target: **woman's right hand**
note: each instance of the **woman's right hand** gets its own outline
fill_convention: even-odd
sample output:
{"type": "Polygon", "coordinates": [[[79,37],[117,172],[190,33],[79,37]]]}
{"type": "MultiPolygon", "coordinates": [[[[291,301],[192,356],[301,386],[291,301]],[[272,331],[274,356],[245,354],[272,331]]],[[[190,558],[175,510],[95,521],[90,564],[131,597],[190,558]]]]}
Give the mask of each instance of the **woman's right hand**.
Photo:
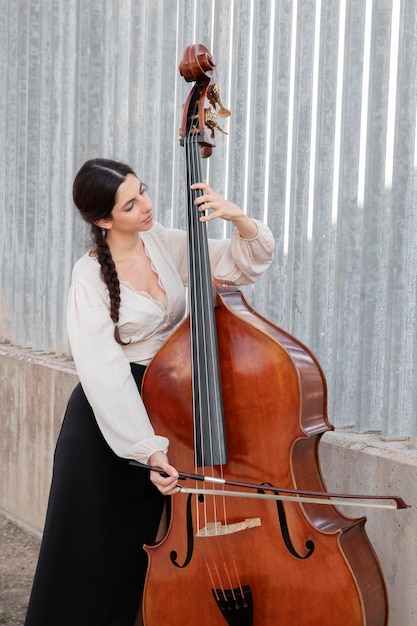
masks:
{"type": "Polygon", "coordinates": [[[179,476],[177,470],[169,464],[167,455],[161,451],[157,451],[150,456],[148,460],[149,465],[160,467],[168,477],[163,477],[159,472],[153,471],[150,472],[150,477],[151,481],[164,496],[172,495],[179,492],[180,488],[177,483],[179,476]]]}

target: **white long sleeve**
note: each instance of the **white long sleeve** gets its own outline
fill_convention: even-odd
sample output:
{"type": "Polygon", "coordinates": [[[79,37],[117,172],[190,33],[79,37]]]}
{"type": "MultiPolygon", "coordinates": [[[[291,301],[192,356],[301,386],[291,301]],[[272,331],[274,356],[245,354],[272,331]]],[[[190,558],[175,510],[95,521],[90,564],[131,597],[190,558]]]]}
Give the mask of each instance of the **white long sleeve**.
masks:
{"type": "MultiPolygon", "coordinates": [[[[117,455],[146,463],[150,455],[157,450],[167,451],[169,441],[164,437],[156,437],[130,370],[130,363],[124,354],[123,347],[114,340],[114,325],[110,317],[105,284],[99,279],[89,284],[89,275],[92,271],[84,271],[81,278],[75,278],[69,292],[68,311],[68,331],[73,356],[81,384],[94,413],[100,428],[107,442],[117,455]]],[[[84,257],[83,262],[97,270],[94,259],[84,257]]],[[[78,265],[78,270],[83,270],[82,265],[78,265]]]]}

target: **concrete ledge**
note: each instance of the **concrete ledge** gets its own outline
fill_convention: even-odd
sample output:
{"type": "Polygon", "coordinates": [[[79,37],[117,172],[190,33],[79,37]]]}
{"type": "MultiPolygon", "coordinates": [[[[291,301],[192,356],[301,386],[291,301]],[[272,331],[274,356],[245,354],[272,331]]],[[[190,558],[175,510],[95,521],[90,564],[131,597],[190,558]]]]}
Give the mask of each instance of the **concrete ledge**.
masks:
{"type": "MultiPolygon", "coordinates": [[[[40,535],[42,531],[50,484],[53,452],[68,399],[78,380],[72,362],[67,359],[0,344],[0,444],[1,464],[0,487],[0,506],[9,517],[31,532],[40,535]]],[[[390,626],[416,626],[417,568],[416,564],[417,544],[416,486],[417,482],[417,449],[415,441],[384,441],[376,434],[358,434],[347,431],[337,431],[324,434],[320,447],[321,468],[328,490],[343,493],[398,495],[412,505],[412,509],[398,511],[379,509],[340,507],[343,513],[351,517],[367,516],[366,530],[379,558],[386,578],[391,610],[390,626]]]]}
{"type": "Polygon", "coordinates": [[[0,448],[1,464],[0,487],[0,507],[24,527],[37,534],[41,533],[43,527],[51,476],[53,452],[68,399],[78,380],[72,362],[67,359],[0,344],[0,448]]]}
{"type": "Polygon", "coordinates": [[[375,434],[358,434],[343,430],[324,434],[320,447],[320,463],[328,490],[340,493],[394,495],[402,497],[412,508],[404,510],[388,510],[384,509],[339,507],[344,514],[356,518],[363,515],[367,517],[366,530],[380,561],[386,580],[390,605],[390,626],[415,626],[417,622],[417,568],[416,564],[417,546],[417,495],[416,491],[417,479],[417,451],[416,442],[411,440],[395,441],[387,441],[375,434]]]}

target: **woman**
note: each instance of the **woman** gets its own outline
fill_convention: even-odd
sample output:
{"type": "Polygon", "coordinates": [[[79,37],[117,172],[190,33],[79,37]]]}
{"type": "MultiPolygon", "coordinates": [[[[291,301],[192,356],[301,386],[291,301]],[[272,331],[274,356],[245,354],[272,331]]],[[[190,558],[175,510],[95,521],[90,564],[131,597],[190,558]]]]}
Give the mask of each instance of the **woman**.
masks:
{"type": "MultiPolygon", "coordinates": [[[[169,336],[184,316],[187,278],[187,242],[185,232],[164,228],[153,221],[153,207],[145,186],[127,165],[112,160],[96,159],[85,162],[76,176],[73,191],[74,201],[82,216],[91,226],[93,246],[74,266],[68,304],[68,332],[74,360],[80,381],[70,398],[55,452],[53,476],[43,539],[25,626],[133,626],[140,602],[148,558],[142,546],[156,541],[165,496],[176,494],[178,473],[168,461],[168,440],[160,433],[155,434],[139,394],[143,372],[158,348],[169,336]],[[161,467],[166,477],[129,465],[129,459],[161,467]]],[[[250,284],[268,267],[272,259],[274,244],[271,233],[266,226],[249,218],[235,205],[216,194],[206,184],[198,183],[192,187],[204,193],[194,202],[208,214],[200,218],[204,221],[220,218],[232,221],[235,227],[231,240],[209,240],[210,259],[214,276],[240,284],[250,284]]]]}

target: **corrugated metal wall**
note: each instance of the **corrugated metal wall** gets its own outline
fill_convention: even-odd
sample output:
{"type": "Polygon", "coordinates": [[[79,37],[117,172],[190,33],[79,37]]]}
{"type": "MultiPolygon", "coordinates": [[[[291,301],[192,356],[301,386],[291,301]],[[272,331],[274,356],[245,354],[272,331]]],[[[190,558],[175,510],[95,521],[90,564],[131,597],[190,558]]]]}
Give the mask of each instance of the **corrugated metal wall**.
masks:
{"type": "Polygon", "coordinates": [[[99,155],[126,159],[149,185],[159,222],[184,226],[184,192],[183,153],[177,142],[183,103],[190,89],[176,69],[187,44],[202,42],[216,57],[226,107],[232,110],[227,137],[217,134],[217,147],[207,166],[207,175],[213,187],[271,225],[277,242],[275,265],[248,294],[256,309],[298,337],[315,352],[323,366],[329,385],[329,413],[337,426],[353,425],[357,431],[381,430],[384,436],[417,436],[416,370],[417,366],[416,297],[417,240],[416,179],[417,158],[416,117],[417,4],[412,0],[25,0],[0,0],[0,133],[1,255],[0,340],[44,351],[66,352],[65,305],[72,264],[88,245],[88,238],[71,205],[71,186],[75,172],[85,159],[99,155]]]}

